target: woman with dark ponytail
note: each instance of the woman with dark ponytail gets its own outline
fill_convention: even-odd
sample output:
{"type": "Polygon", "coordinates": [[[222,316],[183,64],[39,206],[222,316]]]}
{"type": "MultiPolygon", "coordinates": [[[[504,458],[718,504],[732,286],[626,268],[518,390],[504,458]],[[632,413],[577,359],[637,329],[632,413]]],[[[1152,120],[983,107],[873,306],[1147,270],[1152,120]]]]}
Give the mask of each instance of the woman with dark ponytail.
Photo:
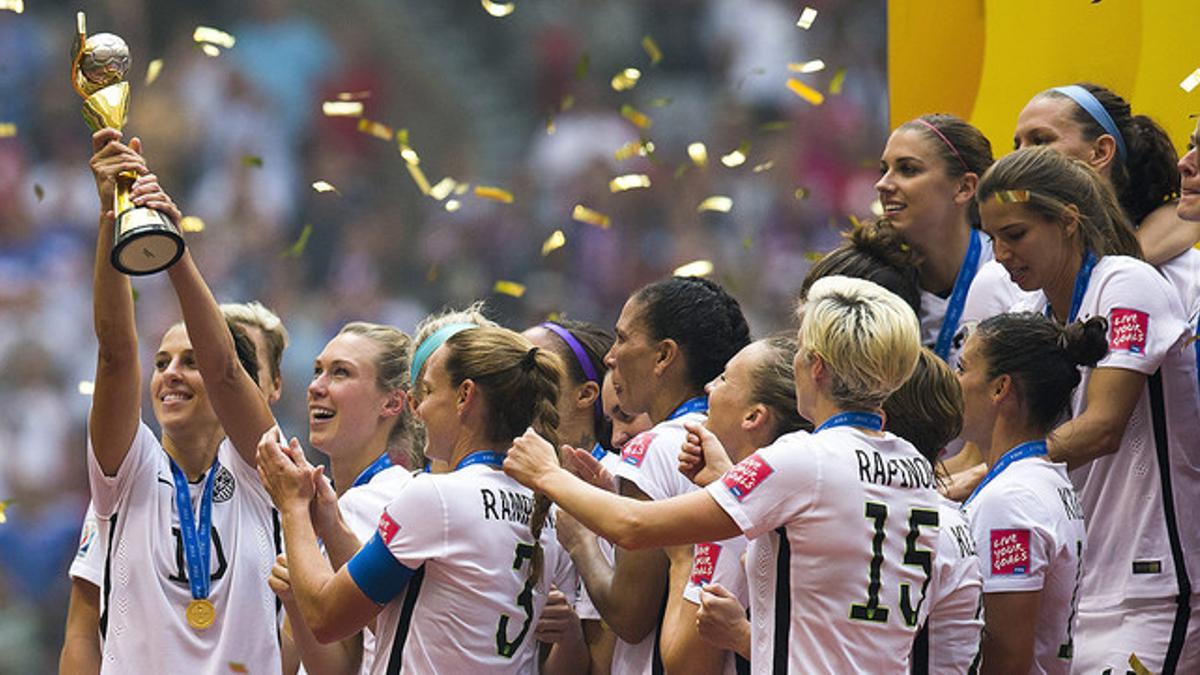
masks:
{"type": "Polygon", "coordinates": [[[982,649],[982,673],[1069,673],[1073,665],[1075,622],[1086,537],[1083,511],[1063,464],[1055,463],[1047,457],[1047,435],[1066,410],[1073,390],[1081,382],[1080,367],[1092,367],[1108,353],[1106,320],[1098,316],[1063,327],[1037,313],[1001,314],[981,322],[966,341],[958,371],[964,399],[963,437],[976,445],[984,455],[989,471],[964,504],[983,574],[985,628],[982,649]]]}
{"type": "Polygon", "coordinates": [[[548,522],[549,502],[505,476],[499,468],[511,440],[531,428],[557,442],[557,398],[563,369],[559,358],[508,329],[451,323],[430,335],[415,349],[411,372],[418,374],[416,414],[426,429],[426,456],[454,468],[447,474],[418,474],[383,511],[376,533],[347,564],[335,572],[319,553],[308,511],[320,470],[307,465],[296,439],[284,448],[276,430],[267,434],[259,445],[260,473],[282,515],[289,560],[290,583],[307,624],[322,643],[340,639],[375,621],[378,646],[373,672],[533,672],[538,655],[532,629],[543,610],[551,585],[574,592],[574,573],[548,522]]]}
{"type": "MultiPolygon", "coordinates": [[[[1184,346],[1192,334],[1180,299],[1163,275],[1135,257],[1140,249],[1112,190],[1088,165],[1048,148],[1027,148],[1003,157],[984,175],[978,191],[983,231],[992,237],[996,258],[1023,290],[1034,292],[1013,308],[1041,313],[1064,326],[1096,316],[1107,320],[1109,353],[1092,368],[1084,368],[1082,385],[1072,398],[1071,417],[1046,438],[1050,460],[1067,463],[1089,525],[1073,653],[1075,673],[1126,669],[1131,652],[1152,672],[1200,672],[1200,616],[1191,616],[1200,603],[1190,580],[1200,573],[1200,527],[1185,511],[1200,489],[1200,443],[1194,430],[1200,416],[1195,353],[1184,346]]],[[[1052,420],[1058,410],[1038,407],[1038,413],[1052,420]]]]}

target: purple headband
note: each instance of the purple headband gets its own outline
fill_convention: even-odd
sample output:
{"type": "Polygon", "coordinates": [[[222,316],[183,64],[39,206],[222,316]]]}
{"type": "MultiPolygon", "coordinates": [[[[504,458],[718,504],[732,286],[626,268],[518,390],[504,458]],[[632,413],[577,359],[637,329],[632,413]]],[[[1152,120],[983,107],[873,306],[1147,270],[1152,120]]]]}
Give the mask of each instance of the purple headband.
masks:
{"type": "MultiPolygon", "coordinates": [[[[557,323],[547,321],[539,326],[556,334],[564,341],[574,354],[587,380],[595,382],[600,386],[602,383],[585,349],[576,337],[569,331],[557,323]]],[[[599,395],[595,402],[595,410],[597,417],[602,417],[603,414],[599,395]]]]}
{"type": "Polygon", "coordinates": [[[921,123],[936,134],[951,150],[965,170],[970,173],[970,169],[956,147],[936,126],[921,118],[916,118],[915,121],[921,123]]]}

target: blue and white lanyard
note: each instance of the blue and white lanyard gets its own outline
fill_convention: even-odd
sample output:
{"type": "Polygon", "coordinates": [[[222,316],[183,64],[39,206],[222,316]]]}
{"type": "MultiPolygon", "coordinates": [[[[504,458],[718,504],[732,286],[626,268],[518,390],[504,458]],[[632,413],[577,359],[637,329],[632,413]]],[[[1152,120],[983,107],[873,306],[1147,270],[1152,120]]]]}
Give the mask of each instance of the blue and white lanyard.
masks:
{"type": "Polygon", "coordinates": [[[979,263],[982,247],[982,237],[978,231],[972,231],[969,246],[961,265],[948,301],[946,312],[933,350],[944,362],[948,359],[952,343],[958,329],[969,289],[978,271],[979,263]]]}
{"type": "Polygon", "coordinates": [[[215,457],[204,487],[200,502],[198,519],[192,510],[188,481],[182,470],[172,458],[168,457],[175,485],[175,498],[192,596],[195,600],[206,599],[210,591],[211,518],[214,481],[220,467],[219,462],[215,457]]]}
{"type": "Polygon", "coordinates": [[[698,412],[706,413],[708,410],[708,401],[707,396],[699,396],[687,400],[679,406],[668,416],[667,421],[672,420],[687,414],[698,412]]]}
{"type": "Polygon", "coordinates": [[[596,443],[591,451],[591,455],[598,461],[602,460],[608,453],[600,443],[596,443]]]}
{"type": "MultiPolygon", "coordinates": [[[[1076,319],[1089,284],[1092,272],[1097,262],[1096,256],[1090,251],[1086,251],[1080,268],[1076,277],[1072,301],[1066,324],[1073,323],[1076,319]]],[[[1052,308],[1047,301],[1046,316],[1053,319],[1052,308]]]]}
{"type": "Polygon", "coordinates": [[[454,471],[476,464],[485,464],[497,468],[501,468],[505,457],[503,454],[489,450],[475,451],[463,458],[455,467],[454,471]]]}
{"type": "Polygon", "coordinates": [[[1023,443],[1007,451],[991,468],[964,503],[964,505],[969,504],[982,489],[1013,463],[1022,459],[1040,456],[1044,456],[1048,454],[1047,446],[1045,440],[1039,440],[1023,443]]]}
{"type": "Polygon", "coordinates": [[[364,470],[353,482],[351,488],[367,484],[375,475],[384,470],[391,467],[392,463],[387,453],[385,452],[364,470]]]}
{"type": "Polygon", "coordinates": [[[813,433],[815,434],[827,429],[843,426],[854,426],[876,431],[882,431],[884,426],[884,417],[877,413],[857,411],[839,413],[830,417],[815,429],[813,433]]]}

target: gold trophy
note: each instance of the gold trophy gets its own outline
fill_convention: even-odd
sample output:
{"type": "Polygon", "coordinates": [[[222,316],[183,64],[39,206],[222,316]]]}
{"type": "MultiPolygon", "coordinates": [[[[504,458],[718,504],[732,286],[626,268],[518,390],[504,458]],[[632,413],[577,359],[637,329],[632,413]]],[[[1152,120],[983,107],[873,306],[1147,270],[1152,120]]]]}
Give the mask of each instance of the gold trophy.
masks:
{"type": "MultiPolygon", "coordinates": [[[[131,63],[128,45],[118,36],[109,32],[87,36],[84,12],[77,13],[77,34],[73,49],[72,84],[76,91],[84,100],[82,111],[83,117],[93,132],[105,127],[121,130],[127,119],[130,87],[125,78],[131,63]]],[[[129,196],[137,174],[128,170],[117,177],[113,209],[116,218],[111,262],[116,269],[127,275],[149,275],[168,268],[180,258],[184,250],[184,241],[178,229],[166,214],[151,208],[135,206],[129,196]]]]}

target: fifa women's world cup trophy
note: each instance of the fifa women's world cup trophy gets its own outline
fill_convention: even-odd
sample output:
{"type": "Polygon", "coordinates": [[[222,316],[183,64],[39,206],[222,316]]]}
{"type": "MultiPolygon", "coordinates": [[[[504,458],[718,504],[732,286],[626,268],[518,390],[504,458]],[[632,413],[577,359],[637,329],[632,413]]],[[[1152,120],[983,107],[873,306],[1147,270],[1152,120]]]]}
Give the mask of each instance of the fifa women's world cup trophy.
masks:
{"type": "MultiPolygon", "coordinates": [[[[72,84],[84,101],[82,112],[85,120],[93,132],[107,127],[121,130],[127,119],[130,87],[125,78],[131,63],[128,45],[116,34],[102,33],[87,37],[84,13],[77,14],[77,36],[74,44],[72,66],[72,84]]],[[[149,275],[169,267],[180,258],[184,250],[184,241],[177,228],[165,214],[151,208],[134,206],[129,193],[137,174],[125,171],[118,177],[113,208],[116,218],[114,243],[111,260],[115,268],[128,275],[149,275]]]]}

